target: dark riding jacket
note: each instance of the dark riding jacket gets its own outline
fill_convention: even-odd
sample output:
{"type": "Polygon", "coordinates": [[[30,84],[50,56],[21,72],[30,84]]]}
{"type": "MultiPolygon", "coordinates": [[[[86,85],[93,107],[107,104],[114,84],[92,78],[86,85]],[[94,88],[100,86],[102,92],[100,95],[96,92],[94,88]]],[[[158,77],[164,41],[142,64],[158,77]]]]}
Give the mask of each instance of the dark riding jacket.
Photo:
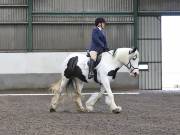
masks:
{"type": "Polygon", "coordinates": [[[107,43],[106,38],[102,31],[97,27],[93,29],[92,34],[91,45],[89,51],[95,51],[99,53],[101,53],[107,50],[107,43]]]}

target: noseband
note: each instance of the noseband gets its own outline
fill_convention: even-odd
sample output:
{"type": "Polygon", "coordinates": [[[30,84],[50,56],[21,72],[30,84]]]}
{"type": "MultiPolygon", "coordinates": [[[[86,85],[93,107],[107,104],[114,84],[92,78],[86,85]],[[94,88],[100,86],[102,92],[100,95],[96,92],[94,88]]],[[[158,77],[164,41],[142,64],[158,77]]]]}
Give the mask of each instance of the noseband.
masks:
{"type": "Polygon", "coordinates": [[[139,69],[140,68],[136,68],[131,64],[130,59],[128,64],[124,64],[124,66],[126,66],[130,71],[131,69],[130,73],[132,73],[135,69],[139,69]]]}

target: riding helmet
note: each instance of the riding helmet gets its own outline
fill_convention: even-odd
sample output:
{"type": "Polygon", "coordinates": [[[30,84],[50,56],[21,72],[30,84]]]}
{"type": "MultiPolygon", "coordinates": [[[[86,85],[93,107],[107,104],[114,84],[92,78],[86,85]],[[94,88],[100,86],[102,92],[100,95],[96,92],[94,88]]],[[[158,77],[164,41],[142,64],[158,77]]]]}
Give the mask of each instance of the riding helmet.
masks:
{"type": "Polygon", "coordinates": [[[99,17],[95,19],[95,26],[96,26],[100,23],[106,23],[105,19],[101,17],[99,17]]]}

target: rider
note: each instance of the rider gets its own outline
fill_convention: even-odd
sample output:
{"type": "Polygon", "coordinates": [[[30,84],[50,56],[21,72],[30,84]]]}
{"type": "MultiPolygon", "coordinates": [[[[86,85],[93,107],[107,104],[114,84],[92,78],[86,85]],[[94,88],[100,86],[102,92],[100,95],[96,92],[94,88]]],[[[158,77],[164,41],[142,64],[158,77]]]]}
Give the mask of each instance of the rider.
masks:
{"type": "Polygon", "coordinates": [[[95,19],[95,26],[97,27],[93,28],[92,32],[91,45],[89,50],[90,58],[90,63],[89,72],[88,79],[90,79],[94,77],[94,65],[96,64],[94,64],[97,58],[97,55],[101,54],[101,53],[109,50],[107,46],[107,43],[105,35],[103,31],[103,30],[105,27],[106,22],[104,18],[100,17],[99,17],[95,19]]]}

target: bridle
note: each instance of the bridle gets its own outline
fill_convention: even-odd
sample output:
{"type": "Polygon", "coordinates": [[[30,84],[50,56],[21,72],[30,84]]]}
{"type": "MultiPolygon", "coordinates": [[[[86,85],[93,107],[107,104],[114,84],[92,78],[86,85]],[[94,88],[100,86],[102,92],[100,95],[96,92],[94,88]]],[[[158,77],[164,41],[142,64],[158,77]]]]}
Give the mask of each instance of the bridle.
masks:
{"type": "Polygon", "coordinates": [[[136,69],[140,69],[135,67],[131,64],[131,58],[128,63],[129,64],[122,64],[125,66],[130,70],[131,70],[130,73],[131,73],[136,69]]]}
{"type": "MultiPolygon", "coordinates": [[[[121,69],[123,65],[124,66],[127,67],[130,71],[131,69],[130,73],[131,73],[136,69],[140,69],[135,67],[134,67],[131,62],[131,59],[133,59],[132,57],[129,61],[128,64],[124,64],[120,67],[117,69],[121,69]]],[[[112,54],[108,51],[106,51],[114,57],[117,49],[114,49],[113,52],[113,54],[112,54]]]]}

